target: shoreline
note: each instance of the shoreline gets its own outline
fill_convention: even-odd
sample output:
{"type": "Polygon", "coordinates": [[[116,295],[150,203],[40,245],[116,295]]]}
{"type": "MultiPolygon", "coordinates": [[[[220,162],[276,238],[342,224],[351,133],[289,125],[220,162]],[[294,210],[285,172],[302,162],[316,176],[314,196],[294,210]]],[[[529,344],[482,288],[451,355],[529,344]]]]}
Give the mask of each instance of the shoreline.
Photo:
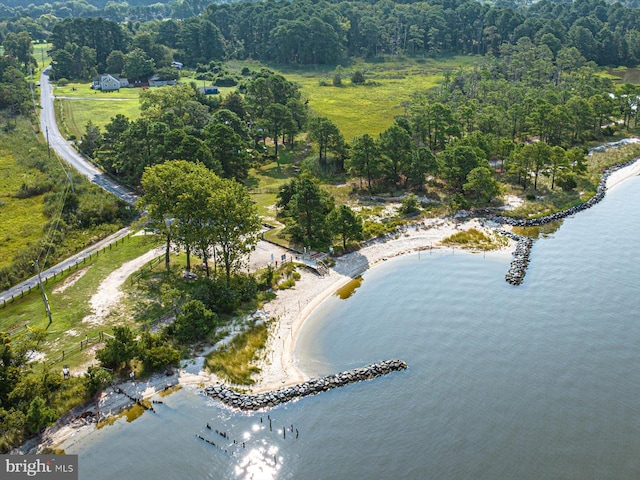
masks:
{"type": "MultiPolygon", "coordinates": [[[[356,277],[387,259],[429,249],[436,243],[456,232],[473,228],[496,231],[497,227],[484,227],[476,217],[459,225],[451,218],[427,219],[412,225],[388,239],[376,239],[366,246],[357,251],[336,259],[336,264],[325,278],[313,278],[314,274],[304,272],[294,288],[277,293],[278,297],[264,307],[264,311],[275,320],[276,326],[265,347],[266,357],[257,363],[261,371],[256,382],[249,390],[253,393],[261,393],[308,380],[307,376],[298,368],[295,356],[295,347],[300,331],[309,317],[323,301],[356,277]],[[304,300],[304,308],[299,307],[304,300]],[[307,285],[315,281],[316,285],[307,285]]],[[[640,158],[636,158],[633,163],[611,172],[606,181],[606,191],[610,190],[625,180],[634,176],[640,175],[640,158]]],[[[510,239],[509,246],[500,250],[511,254],[515,249],[515,242],[510,239]]]]}
{"type": "MultiPolygon", "coordinates": [[[[412,254],[432,248],[443,249],[436,244],[454,233],[474,228],[483,231],[497,232],[499,225],[476,218],[457,220],[450,218],[435,218],[408,225],[400,231],[371,241],[359,250],[338,258],[328,274],[321,278],[307,270],[301,271],[301,277],[291,289],[280,291],[275,299],[264,306],[258,314],[264,318],[272,318],[272,327],[262,359],[256,363],[261,370],[255,384],[248,389],[253,393],[260,393],[308,381],[308,377],[298,368],[295,353],[295,347],[300,331],[309,317],[322,302],[350,281],[389,258],[412,254]]],[[[179,369],[170,378],[163,374],[156,374],[147,379],[132,382],[127,380],[118,385],[132,395],[148,400],[168,387],[203,386],[221,381],[214,375],[204,371],[204,356],[217,344],[194,358],[184,361],[179,369]]],[[[97,420],[83,414],[94,410],[95,401],[83,407],[82,411],[74,409],[36,438],[13,450],[13,453],[26,454],[48,448],[56,448],[77,435],[82,438],[96,429],[97,420]]],[[[115,416],[133,405],[134,401],[109,389],[101,394],[96,411],[104,417],[115,416]]],[[[640,159],[611,173],[606,182],[606,189],[610,190],[626,179],[640,174],[640,159]]],[[[510,256],[515,248],[515,242],[510,240],[509,245],[493,252],[510,256]]]]}
{"type": "MultiPolygon", "coordinates": [[[[377,239],[359,250],[336,258],[336,263],[325,277],[319,277],[315,274],[305,271],[292,289],[279,292],[278,297],[263,307],[268,317],[273,318],[275,325],[265,348],[266,355],[257,365],[261,372],[256,382],[250,389],[252,393],[260,393],[309,380],[308,376],[298,368],[295,356],[295,348],[300,331],[310,316],[323,301],[345,285],[366,271],[376,266],[387,259],[433,249],[442,250],[438,243],[452,234],[473,228],[486,232],[495,232],[498,226],[484,226],[482,221],[476,218],[460,221],[449,218],[428,219],[408,226],[400,232],[382,239],[377,239]]],[[[510,240],[509,245],[496,251],[510,256],[515,247],[515,242],[510,240]]]]}

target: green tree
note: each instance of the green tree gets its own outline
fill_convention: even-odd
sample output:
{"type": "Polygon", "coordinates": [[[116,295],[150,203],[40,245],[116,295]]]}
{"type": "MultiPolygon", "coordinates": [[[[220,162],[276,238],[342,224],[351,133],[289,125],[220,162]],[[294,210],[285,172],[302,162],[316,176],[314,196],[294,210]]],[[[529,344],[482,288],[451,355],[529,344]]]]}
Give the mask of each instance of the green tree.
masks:
{"type": "Polygon", "coordinates": [[[343,249],[346,249],[347,242],[350,240],[362,240],[363,236],[363,223],[361,218],[347,205],[341,205],[341,206],[334,208],[329,214],[327,218],[328,225],[331,231],[342,240],[343,249]]]}
{"type": "Polygon", "coordinates": [[[124,53],[119,50],[113,50],[108,56],[106,60],[107,72],[111,74],[121,74],[124,70],[126,58],[124,53]]]}
{"type": "Polygon", "coordinates": [[[483,153],[480,149],[462,145],[450,147],[441,152],[439,156],[440,165],[439,169],[444,178],[449,182],[451,188],[455,191],[461,193],[463,192],[463,186],[467,179],[467,175],[475,168],[481,165],[481,161],[487,162],[483,158],[483,153]]]}
{"type": "Polygon", "coordinates": [[[117,369],[123,366],[128,366],[129,362],[138,354],[138,346],[133,332],[129,327],[117,326],[113,330],[113,338],[108,338],[105,343],[104,347],[96,352],[96,357],[105,367],[117,369]]]}
{"type": "Polygon", "coordinates": [[[326,219],[334,204],[334,199],[329,193],[321,189],[310,175],[303,175],[282,186],[278,194],[278,206],[281,210],[281,214],[287,221],[287,231],[291,233],[293,240],[308,245],[325,245],[329,240],[329,233],[327,228],[326,219]]]}
{"type": "Polygon", "coordinates": [[[31,402],[26,413],[25,421],[27,429],[29,432],[34,434],[51,424],[56,420],[57,416],[54,410],[46,405],[45,401],[43,398],[36,396],[31,402]]]}
{"type": "Polygon", "coordinates": [[[407,174],[407,184],[415,188],[420,188],[424,185],[427,172],[428,173],[436,173],[437,169],[437,161],[435,156],[427,146],[415,148],[414,149],[411,156],[411,160],[407,174]]]}
{"type": "Polygon", "coordinates": [[[293,118],[289,109],[284,105],[277,103],[273,103],[267,107],[264,112],[264,119],[269,133],[274,142],[275,150],[275,158],[279,166],[278,147],[278,142],[279,136],[283,134],[290,126],[293,122],[293,118]]]}
{"type": "Polygon", "coordinates": [[[167,270],[169,269],[170,253],[172,238],[176,234],[190,245],[195,235],[185,233],[185,229],[196,227],[196,223],[206,214],[200,213],[204,203],[209,197],[210,191],[207,184],[203,189],[197,189],[201,184],[197,180],[210,178],[211,172],[201,164],[196,164],[183,160],[176,160],[146,168],[141,181],[144,192],[139,201],[140,208],[148,212],[147,216],[152,226],[160,231],[166,237],[165,262],[167,270]],[[187,218],[187,213],[195,215],[195,219],[187,218]],[[194,192],[201,193],[197,196],[194,192]]]}
{"type": "Polygon", "coordinates": [[[361,85],[365,84],[366,80],[364,74],[361,70],[355,70],[351,75],[351,83],[355,85],[361,85]]]}
{"type": "Polygon", "coordinates": [[[210,310],[199,300],[190,300],[183,305],[175,321],[169,328],[169,333],[174,336],[180,343],[189,343],[202,340],[214,330],[217,324],[218,318],[216,314],[210,310]]]}
{"type": "Polygon", "coordinates": [[[8,67],[2,74],[0,81],[0,109],[6,109],[8,114],[6,116],[8,126],[12,117],[15,125],[18,116],[28,114],[32,108],[28,86],[23,74],[16,67],[8,67]]]}
{"type": "Polygon", "coordinates": [[[85,386],[90,396],[92,396],[106,388],[113,380],[113,376],[106,370],[100,367],[94,366],[89,366],[87,372],[84,377],[85,386]]]}
{"type": "Polygon", "coordinates": [[[147,55],[142,49],[136,48],[125,55],[124,64],[124,74],[130,79],[146,79],[154,73],[156,67],[154,60],[147,55]]]}
{"type": "Polygon", "coordinates": [[[567,152],[561,147],[556,146],[551,148],[551,153],[549,163],[549,169],[546,174],[551,177],[552,182],[551,187],[552,191],[555,187],[555,182],[557,175],[570,166],[569,160],[567,156],[567,152]]]}
{"type": "Polygon", "coordinates": [[[89,119],[85,128],[85,132],[82,137],[80,142],[79,147],[82,152],[90,157],[93,157],[95,151],[99,149],[102,136],[98,127],[89,119]]]}
{"type": "Polygon", "coordinates": [[[383,164],[382,168],[385,172],[385,176],[389,184],[395,185],[400,181],[401,176],[405,177],[405,186],[406,184],[406,176],[410,169],[413,148],[414,144],[408,132],[400,126],[394,124],[381,133],[378,142],[378,148],[382,158],[383,164]]]}
{"type": "Polygon", "coordinates": [[[324,168],[327,164],[327,160],[328,152],[340,153],[344,148],[344,139],[337,125],[326,117],[315,117],[309,121],[309,133],[310,139],[318,144],[319,162],[320,166],[324,168]]]}
{"type": "Polygon", "coordinates": [[[249,158],[247,154],[243,138],[235,132],[232,126],[222,123],[215,123],[207,125],[204,130],[204,134],[206,138],[206,143],[215,159],[220,163],[223,176],[227,178],[241,180],[247,177],[249,166],[249,158]]]}
{"type": "Polygon", "coordinates": [[[230,282],[232,272],[242,267],[246,261],[249,253],[254,250],[258,240],[258,236],[261,226],[255,203],[244,186],[233,180],[222,179],[220,188],[216,189],[209,201],[208,210],[212,219],[212,231],[217,258],[221,260],[225,271],[227,286],[230,282]]]}
{"type": "Polygon", "coordinates": [[[466,182],[463,186],[464,195],[473,199],[476,203],[481,204],[489,203],[500,191],[499,185],[490,168],[482,166],[472,169],[467,176],[466,182]]]}
{"type": "Polygon", "coordinates": [[[380,171],[380,155],[376,144],[373,138],[367,134],[363,134],[365,135],[354,137],[351,143],[350,154],[348,160],[348,168],[349,173],[360,178],[366,177],[369,192],[371,193],[372,189],[372,181],[378,178],[380,171]]]}
{"type": "Polygon", "coordinates": [[[13,55],[24,67],[24,73],[27,74],[30,66],[37,66],[37,62],[33,56],[33,46],[31,38],[27,31],[22,31],[18,33],[8,32],[4,38],[3,43],[4,51],[5,55],[13,55]]]}

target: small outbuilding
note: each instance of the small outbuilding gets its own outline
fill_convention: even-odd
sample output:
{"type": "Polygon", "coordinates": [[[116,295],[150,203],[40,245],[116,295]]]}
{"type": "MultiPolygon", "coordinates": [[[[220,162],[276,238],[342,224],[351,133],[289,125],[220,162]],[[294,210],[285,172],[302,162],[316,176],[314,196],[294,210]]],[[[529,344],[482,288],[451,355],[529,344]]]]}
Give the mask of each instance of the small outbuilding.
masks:
{"type": "Polygon", "coordinates": [[[218,87],[216,86],[202,86],[204,87],[199,87],[198,89],[201,94],[208,95],[216,95],[220,93],[218,87]]]}

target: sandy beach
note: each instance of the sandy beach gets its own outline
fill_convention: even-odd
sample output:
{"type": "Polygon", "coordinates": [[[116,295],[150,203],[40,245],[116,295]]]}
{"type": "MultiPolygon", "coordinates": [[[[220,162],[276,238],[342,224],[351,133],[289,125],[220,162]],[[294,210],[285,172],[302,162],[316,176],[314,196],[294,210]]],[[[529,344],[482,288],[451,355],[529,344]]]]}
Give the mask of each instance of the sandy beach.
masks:
{"type": "MultiPolygon", "coordinates": [[[[486,231],[494,229],[485,227],[476,219],[461,221],[450,219],[428,219],[412,225],[403,232],[398,233],[389,239],[378,239],[357,251],[338,258],[328,274],[323,277],[304,269],[299,269],[301,276],[294,288],[278,292],[277,298],[263,307],[269,317],[275,319],[274,326],[267,345],[266,354],[259,365],[261,373],[256,384],[250,389],[254,392],[262,392],[301,382],[307,379],[296,365],[294,350],[299,331],[310,314],[329,296],[335,294],[339,288],[382,261],[398,256],[438,247],[439,242],[457,232],[473,228],[486,231]]],[[[504,250],[505,254],[510,253],[513,243],[504,250]]]]}
{"type": "MultiPolygon", "coordinates": [[[[310,314],[329,296],[334,294],[341,287],[368,269],[389,258],[437,247],[438,242],[457,232],[474,228],[486,231],[494,231],[495,226],[485,227],[476,218],[462,222],[451,219],[428,219],[412,225],[405,231],[396,235],[393,239],[375,241],[360,250],[336,259],[336,263],[328,275],[321,277],[307,271],[302,272],[302,276],[293,289],[279,292],[277,298],[264,307],[269,317],[276,319],[274,331],[270,337],[265,357],[260,363],[261,373],[257,382],[250,390],[257,392],[272,390],[303,381],[307,378],[297,367],[294,352],[299,331],[310,314]]],[[[640,174],[640,160],[611,174],[607,181],[607,189],[611,189],[626,179],[640,174]]],[[[510,240],[509,247],[502,250],[508,255],[513,251],[514,243],[510,240]]]]}
{"type": "MultiPolygon", "coordinates": [[[[291,289],[280,291],[275,299],[264,306],[257,315],[264,319],[271,318],[271,331],[267,346],[258,365],[261,371],[250,391],[255,393],[272,390],[301,382],[307,379],[297,366],[294,351],[299,332],[309,315],[329,296],[335,294],[338,289],[367,270],[384,261],[391,258],[439,247],[439,242],[457,232],[474,228],[486,232],[493,232],[499,226],[471,219],[435,218],[422,220],[393,235],[371,241],[358,251],[336,258],[336,262],[328,274],[322,277],[308,269],[300,268],[301,277],[291,289]]],[[[119,386],[132,397],[150,399],[168,387],[180,385],[184,386],[201,387],[221,380],[205,371],[204,358],[210,349],[185,362],[172,376],[158,374],[144,380],[123,382],[119,386]]],[[[40,441],[19,449],[24,453],[33,448],[55,447],[70,438],[95,429],[95,417],[80,417],[78,413],[60,421],[57,425],[48,429],[40,441]]],[[[117,413],[133,403],[129,398],[108,388],[96,403],[84,409],[97,412],[100,418],[117,413]]],[[[640,174],[640,160],[611,174],[607,182],[607,189],[613,188],[628,178],[640,174]]],[[[263,261],[271,255],[269,247],[262,245],[259,261],[263,261]]],[[[510,240],[508,246],[502,249],[503,255],[510,256],[515,244],[510,240]]],[[[281,249],[274,247],[274,251],[278,254],[281,249]]]]}

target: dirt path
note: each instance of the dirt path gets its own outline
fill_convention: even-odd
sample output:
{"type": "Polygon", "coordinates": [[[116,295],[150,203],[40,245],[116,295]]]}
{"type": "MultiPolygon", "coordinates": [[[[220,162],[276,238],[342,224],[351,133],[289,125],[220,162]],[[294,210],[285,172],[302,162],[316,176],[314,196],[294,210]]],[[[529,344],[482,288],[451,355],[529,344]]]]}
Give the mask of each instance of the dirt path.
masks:
{"type": "Polygon", "coordinates": [[[112,308],[118,304],[123,294],[120,288],[131,274],[138,270],[148,262],[162,254],[164,247],[158,247],[135,259],[125,263],[119,268],[107,276],[100,284],[96,292],[91,298],[90,303],[93,313],[85,317],[82,321],[95,325],[102,324],[109,315],[112,308]]]}

